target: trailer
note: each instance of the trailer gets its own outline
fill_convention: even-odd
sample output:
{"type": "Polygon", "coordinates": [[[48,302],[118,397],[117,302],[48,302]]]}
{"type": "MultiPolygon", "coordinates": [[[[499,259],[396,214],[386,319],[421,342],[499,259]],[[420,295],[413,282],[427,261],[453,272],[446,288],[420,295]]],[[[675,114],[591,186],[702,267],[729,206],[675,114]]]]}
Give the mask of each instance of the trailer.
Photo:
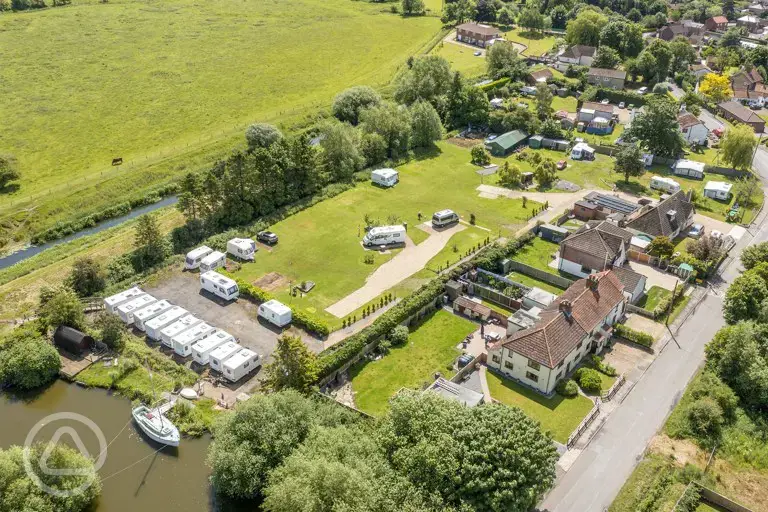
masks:
{"type": "Polygon", "coordinates": [[[208,324],[203,322],[183,332],[172,339],[173,347],[175,353],[183,357],[191,355],[191,348],[194,343],[212,334],[215,330],[215,328],[208,324]]]}
{"type": "Polygon", "coordinates": [[[670,178],[658,176],[652,176],[650,183],[650,188],[654,189],[661,190],[668,193],[674,193],[681,189],[680,184],[676,181],[670,178]]]}
{"type": "Polygon", "coordinates": [[[235,300],[239,295],[239,289],[237,284],[234,280],[214,271],[209,271],[200,275],[200,280],[201,288],[225,300],[235,300]]]}
{"type": "Polygon", "coordinates": [[[145,323],[154,318],[171,309],[174,305],[166,300],[161,300],[154,303],[134,312],[134,326],[141,331],[145,331],[145,323]]]}
{"type": "Polygon", "coordinates": [[[241,260],[252,261],[254,260],[257,249],[255,241],[248,238],[233,238],[227,242],[227,252],[232,255],[241,260]]]}
{"type": "Polygon", "coordinates": [[[234,341],[229,341],[214,349],[209,355],[208,361],[210,368],[223,374],[223,364],[231,357],[240,351],[243,347],[234,341]]]}
{"type": "Polygon", "coordinates": [[[199,268],[202,261],[205,257],[214,252],[210,247],[204,245],[194,249],[186,254],[185,263],[185,269],[191,270],[199,268]]]}
{"type": "Polygon", "coordinates": [[[372,171],[371,175],[372,183],[384,187],[391,187],[399,182],[399,174],[396,170],[389,168],[385,168],[383,169],[377,169],[372,171]]]}
{"type": "Polygon", "coordinates": [[[406,230],[404,226],[400,225],[394,225],[390,226],[383,226],[371,228],[363,238],[363,245],[366,247],[377,246],[381,246],[393,244],[404,244],[406,240],[406,230]]]}
{"type": "Polygon", "coordinates": [[[162,344],[172,349],[173,347],[172,339],[183,332],[197,325],[203,321],[191,314],[187,314],[161,330],[160,340],[162,344]]]}
{"type": "Polygon", "coordinates": [[[218,251],[214,251],[203,258],[200,262],[199,268],[202,273],[217,269],[226,266],[226,255],[223,253],[218,251]]]}
{"type": "Polygon", "coordinates": [[[148,294],[144,294],[132,299],[132,300],[117,307],[117,313],[123,322],[128,325],[132,324],[134,320],[133,316],[135,312],[158,301],[157,299],[148,294]]]}
{"type": "Polygon", "coordinates": [[[164,312],[160,315],[146,322],[145,323],[145,332],[149,338],[155,341],[159,341],[161,338],[161,330],[175,322],[184,316],[188,314],[187,310],[179,306],[173,306],[173,307],[164,312]]]}
{"type": "Polygon", "coordinates": [[[192,345],[192,353],[194,361],[201,365],[208,364],[210,355],[215,349],[226,343],[235,341],[235,338],[230,334],[222,330],[217,330],[216,332],[199,341],[192,345]]]}
{"type": "Polygon", "coordinates": [[[111,296],[104,299],[105,308],[109,313],[116,314],[117,307],[130,301],[146,293],[138,287],[134,287],[119,293],[111,296]]]}
{"type": "Polygon", "coordinates": [[[279,327],[283,327],[292,321],[292,312],[290,308],[275,299],[272,299],[260,305],[258,309],[258,316],[259,316],[279,327]]]}
{"type": "Polygon", "coordinates": [[[223,363],[223,374],[226,379],[232,382],[236,382],[260,366],[261,366],[261,359],[259,355],[248,349],[244,348],[223,363]]]}

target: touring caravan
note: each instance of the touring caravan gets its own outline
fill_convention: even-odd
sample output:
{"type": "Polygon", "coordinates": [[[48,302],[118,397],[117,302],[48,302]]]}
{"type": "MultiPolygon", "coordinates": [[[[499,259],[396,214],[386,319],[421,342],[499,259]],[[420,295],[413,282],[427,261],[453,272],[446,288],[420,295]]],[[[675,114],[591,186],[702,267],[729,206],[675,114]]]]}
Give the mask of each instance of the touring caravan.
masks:
{"type": "Polygon", "coordinates": [[[159,341],[161,338],[161,330],[175,322],[184,316],[188,314],[187,310],[179,306],[173,306],[173,307],[164,312],[160,315],[144,323],[146,335],[152,340],[159,341]]]}
{"type": "Polygon", "coordinates": [[[406,231],[404,226],[400,225],[394,225],[392,226],[383,226],[371,228],[363,238],[363,245],[366,247],[405,243],[406,239],[406,231]]]}
{"type": "Polygon", "coordinates": [[[399,182],[399,174],[396,170],[389,168],[383,169],[378,169],[371,172],[372,183],[384,187],[391,187],[399,182]]]}
{"type": "Polygon", "coordinates": [[[449,209],[444,209],[433,214],[432,221],[433,227],[437,228],[441,228],[450,225],[459,221],[459,217],[456,213],[449,209]]]}
{"type": "Polygon", "coordinates": [[[202,260],[214,251],[209,247],[204,245],[196,248],[186,254],[185,265],[185,269],[191,270],[199,268],[202,260]]]}
{"type": "Polygon", "coordinates": [[[148,294],[145,294],[117,307],[117,313],[123,322],[127,324],[133,323],[134,319],[133,315],[137,311],[158,301],[152,296],[148,294]]]}
{"type": "Polygon", "coordinates": [[[260,305],[258,309],[258,315],[270,322],[279,327],[283,327],[291,322],[292,318],[292,312],[290,308],[276,300],[272,299],[260,305]]]}
{"type": "Polygon", "coordinates": [[[222,330],[217,330],[217,331],[192,345],[192,354],[193,358],[198,364],[203,365],[208,364],[210,354],[217,348],[226,343],[235,341],[235,338],[230,334],[222,330]]]}
{"type": "Polygon", "coordinates": [[[206,337],[214,332],[215,328],[206,323],[201,323],[185,331],[173,338],[172,340],[174,352],[179,355],[185,357],[191,355],[191,346],[198,341],[206,337]]]}
{"type": "Polygon", "coordinates": [[[257,249],[254,240],[245,238],[235,238],[227,241],[227,252],[241,260],[253,261],[255,257],[255,253],[257,249]]]}
{"type": "Polygon", "coordinates": [[[249,373],[261,365],[261,359],[259,355],[252,351],[244,348],[232,356],[222,364],[224,370],[223,373],[226,379],[232,382],[236,382],[249,373]]]}
{"type": "Polygon", "coordinates": [[[211,369],[223,373],[223,364],[231,357],[240,351],[242,347],[234,341],[230,341],[214,349],[209,355],[208,362],[211,369]]]}
{"type": "Polygon", "coordinates": [[[677,192],[680,188],[680,184],[673,179],[659,176],[652,176],[650,183],[650,188],[660,190],[668,193],[672,193],[677,192]]]}
{"type": "Polygon", "coordinates": [[[199,268],[201,273],[207,272],[219,268],[226,266],[226,255],[218,251],[214,251],[203,258],[200,262],[199,268]]]}
{"type": "Polygon", "coordinates": [[[174,305],[165,300],[161,300],[134,312],[134,326],[140,330],[145,332],[145,323],[150,320],[160,315],[166,311],[170,310],[174,305]]]}
{"type": "Polygon", "coordinates": [[[197,325],[203,321],[191,314],[187,314],[161,330],[160,340],[166,347],[173,348],[172,339],[183,332],[197,325]]]}
{"type": "Polygon", "coordinates": [[[237,284],[234,280],[214,271],[202,273],[200,277],[201,288],[225,300],[235,300],[239,295],[239,289],[237,284]]]}
{"type": "Polygon", "coordinates": [[[130,301],[144,294],[144,291],[137,287],[133,287],[120,293],[111,296],[104,299],[105,309],[110,313],[115,314],[117,307],[130,301]]]}

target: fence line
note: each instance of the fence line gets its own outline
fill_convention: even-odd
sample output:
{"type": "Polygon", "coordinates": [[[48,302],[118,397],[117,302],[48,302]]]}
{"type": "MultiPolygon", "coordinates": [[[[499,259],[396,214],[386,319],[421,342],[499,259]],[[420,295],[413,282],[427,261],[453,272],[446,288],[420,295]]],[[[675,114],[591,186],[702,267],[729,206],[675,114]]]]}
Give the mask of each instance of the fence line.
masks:
{"type": "Polygon", "coordinates": [[[523,274],[548,283],[559,288],[566,289],[575,282],[563,277],[547,272],[517,261],[512,260],[508,260],[507,264],[510,270],[515,270],[523,274]]]}
{"type": "Polygon", "coordinates": [[[576,429],[572,432],[567,441],[566,446],[569,450],[573,446],[580,436],[589,426],[598,414],[600,410],[600,401],[595,399],[594,406],[588,415],[582,421],[576,429]]]}
{"type": "Polygon", "coordinates": [[[621,387],[625,382],[624,373],[618,378],[607,392],[601,395],[601,400],[604,402],[610,401],[615,395],[621,387]]]}

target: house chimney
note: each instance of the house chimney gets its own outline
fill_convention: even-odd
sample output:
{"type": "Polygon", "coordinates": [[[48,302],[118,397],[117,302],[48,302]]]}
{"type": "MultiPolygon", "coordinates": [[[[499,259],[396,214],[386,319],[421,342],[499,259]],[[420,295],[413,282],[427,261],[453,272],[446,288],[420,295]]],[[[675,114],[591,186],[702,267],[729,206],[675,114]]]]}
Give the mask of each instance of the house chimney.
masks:
{"type": "Polygon", "coordinates": [[[597,291],[599,282],[598,278],[596,274],[590,274],[587,278],[587,280],[586,285],[588,289],[595,291],[597,291]]]}
{"type": "Polygon", "coordinates": [[[562,312],[566,319],[570,319],[572,314],[572,305],[571,301],[566,299],[566,300],[561,301],[559,305],[559,311],[562,312]]]}

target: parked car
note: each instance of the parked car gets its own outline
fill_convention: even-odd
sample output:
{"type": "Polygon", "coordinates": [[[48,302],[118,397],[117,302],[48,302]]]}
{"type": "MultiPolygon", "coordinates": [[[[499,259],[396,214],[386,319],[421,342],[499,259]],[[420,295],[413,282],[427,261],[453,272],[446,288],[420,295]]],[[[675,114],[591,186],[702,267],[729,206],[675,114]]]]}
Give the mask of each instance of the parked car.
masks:
{"type": "Polygon", "coordinates": [[[704,227],[702,224],[698,223],[692,226],[688,233],[688,236],[692,238],[697,238],[701,237],[704,233],[704,227]]]}
{"type": "Polygon", "coordinates": [[[257,234],[257,240],[261,242],[270,245],[275,245],[278,241],[278,237],[275,233],[268,231],[262,231],[257,234]]]}
{"type": "Polygon", "coordinates": [[[638,94],[643,95],[647,93],[648,91],[648,87],[644,86],[640,88],[637,91],[638,94]]]}
{"type": "Polygon", "coordinates": [[[624,109],[625,107],[625,102],[620,102],[619,105],[618,105],[620,109],[624,109]]]}
{"type": "Polygon", "coordinates": [[[558,161],[556,166],[558,170],[561,170],[566,168],[567,164],[566,160],[562,160],[558,161]]]}
{"type": "Polygon", "coordinates": [[[721,232],[717,230],[713,230],[710,235],[711,237],[715,239],[719,239],[723,236],[722,232],[721,232]]]}
{"type": "Polygon", "coordinates": [[[604,105],[605,105],[609,104],[609,100],[607,99],[602,99],[600,103],[604,105]]]}
{"type": "Polygon", "coordinates": [[[717,128],[711,132],[720,139],[722,137],[724,132],[722,128],[717,128]]]}
{"type": "Polygon", "coordinates": [[[476,56],[481,56],[482,54],[482,52],[480,51],[475,51],[473,55],[476,56]]]}

